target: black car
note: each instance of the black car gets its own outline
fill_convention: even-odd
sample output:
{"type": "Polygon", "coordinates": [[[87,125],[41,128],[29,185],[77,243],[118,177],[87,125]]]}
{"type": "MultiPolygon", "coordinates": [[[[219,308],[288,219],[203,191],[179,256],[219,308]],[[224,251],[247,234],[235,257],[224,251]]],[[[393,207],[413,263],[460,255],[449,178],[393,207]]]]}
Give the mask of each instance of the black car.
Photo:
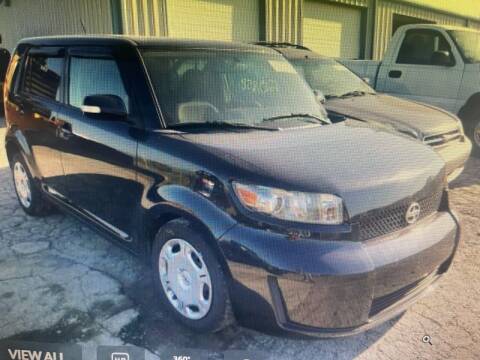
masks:
{"type": "Polygon", "coordinates": [[[46,215],[53,204],[82,219],[99,232],[152,264],[156,299],[187,326],[200,331],[218,331],[235,320],[243,324],[321,336],[338,336],[356,333],[398,315],[449,268],[459,240],[459,226],[449,207],[444,163],[435,152],[415,140],[355,121],[331,124],[305,81],[279,53],[264,47],[232,43],[122,37],[63,37],[25,39],[16,47],[6,78],[4,95],[7,127],[6,148],[20,205],[30,215],[46,215]]]}

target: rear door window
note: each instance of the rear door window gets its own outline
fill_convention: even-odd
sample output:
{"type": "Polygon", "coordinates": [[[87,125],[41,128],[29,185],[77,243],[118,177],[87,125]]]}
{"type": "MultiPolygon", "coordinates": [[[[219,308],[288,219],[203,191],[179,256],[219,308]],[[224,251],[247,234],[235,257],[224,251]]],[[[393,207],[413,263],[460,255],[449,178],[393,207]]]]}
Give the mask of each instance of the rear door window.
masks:
{"type": "Polygon", "coordinates": [[[65,60],[64,55],[54,55],[42,54],[40,50],[34,52],[30,52],[27,61],[22,90],[26,94],[30,96],[49,100],[60,101],[61,85],[62,87],[63,69],[65,60]]]}

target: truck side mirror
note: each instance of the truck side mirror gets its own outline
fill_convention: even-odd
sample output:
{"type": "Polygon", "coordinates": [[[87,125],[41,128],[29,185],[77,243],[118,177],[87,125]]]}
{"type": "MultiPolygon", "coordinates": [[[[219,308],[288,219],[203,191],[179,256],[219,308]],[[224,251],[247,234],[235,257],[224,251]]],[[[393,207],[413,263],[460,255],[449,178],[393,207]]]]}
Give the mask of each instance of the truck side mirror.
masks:
{"type": "Polygon", "coordinates": [[[436,51],[432,54],[431,59],[431,65],[442,66],[454,66],[454,62],[451,56],[450,52],[445,50],[446,51],[436,51]]]}

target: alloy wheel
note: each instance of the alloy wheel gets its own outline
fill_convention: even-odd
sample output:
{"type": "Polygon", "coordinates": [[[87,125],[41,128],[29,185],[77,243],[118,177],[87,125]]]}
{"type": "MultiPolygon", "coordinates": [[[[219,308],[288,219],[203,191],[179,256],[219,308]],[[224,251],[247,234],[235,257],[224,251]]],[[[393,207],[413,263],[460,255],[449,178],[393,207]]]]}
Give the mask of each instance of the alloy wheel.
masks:
{"type": "Polygon", "coordinates": [[[185,317],[192,320],[197,320],[201,319],[207,315],[212,305],[212,284],[210,274],[204,261],[200,253],[189,243],[182,239],[171,239],[164,244],[160,252],[159,259],[159,273],[162,286],[167,297],[172,306],[181,314],[185,317]]]}
{"type": "Polygon", "coordinates": [[[27,173],[22,163],[17,161],[14,165],[14,182],[15,186],[19,199],[21,203],[25,208],[29,208],[31,206],[32,198],[32,194],[30,186],[30,181],[27,173]]]}

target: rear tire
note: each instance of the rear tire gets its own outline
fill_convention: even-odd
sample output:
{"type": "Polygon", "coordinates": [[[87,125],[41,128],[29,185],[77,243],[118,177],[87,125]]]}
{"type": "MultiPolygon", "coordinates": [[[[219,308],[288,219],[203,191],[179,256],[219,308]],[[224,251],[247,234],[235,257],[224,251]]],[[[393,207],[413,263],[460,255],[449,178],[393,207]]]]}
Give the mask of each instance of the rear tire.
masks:
{"type": "Polygon", "coordinates": [[[160,228],[154,239],[152,254],[153,273],[156,297],[169,312],[184,325],[195,331],[203,333],[217,332],[232,324],[234,320],[226,277],[215,253],[207,243],[204,234],[190,222],[184,219],[177,219],[169,222],[160,228]]]}
{"type": "Polygon", "coordinates": [[[30,216],[44,216],[51,213],[52,206],[44,197],[40,189],[36,185],[30,172],[21,154],[17,153],[12,156],[11,167],[14,186],[19,203],[23,210],[30,216]]]}

